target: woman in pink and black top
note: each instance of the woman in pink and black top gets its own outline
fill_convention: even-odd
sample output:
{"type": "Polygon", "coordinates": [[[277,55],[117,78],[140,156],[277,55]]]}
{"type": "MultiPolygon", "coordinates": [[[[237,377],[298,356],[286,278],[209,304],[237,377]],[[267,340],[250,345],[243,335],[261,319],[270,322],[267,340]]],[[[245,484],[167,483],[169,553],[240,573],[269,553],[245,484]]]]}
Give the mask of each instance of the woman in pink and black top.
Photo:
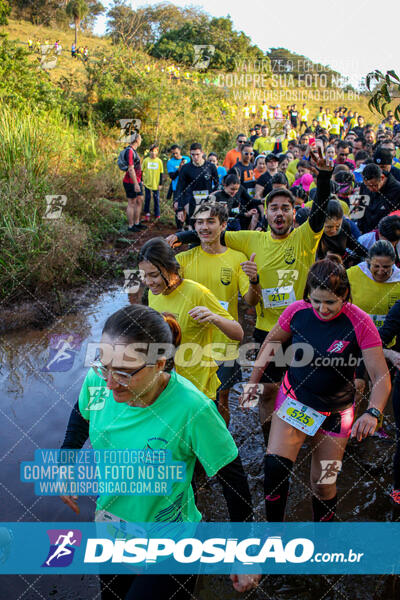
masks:
{"type": "MultiPolygon", "coordinates": [[[[347,442],[351,434],[359,441],[374,433],[379,418],[390,393],[390,379],[383,353],[380,337],[372,320],[366,313],[351,303],[351,289],[344,266],[325,258],[310,268],[303,300],[294,302],[281,315],[278,322],[270,332],[261,348],[249,384],[258,384],[265,367],[273,360],[282,360],[282,344],[292,341],[283,358],[289,367],[277,397],[265,459],[265,477],[264,484],[267,521],[283,521],[289,488],[289,479],[294,462],[307,435],[312,437],[311,485],[314,516],[314,521],[330,521],[335,515],[337,498],[336,481],[347,442]],[[362,357],[373,384],[368,410],[353,423],[354,371],[362,357]]],[[[257,386],[249,386],[241,400],[244,405],[254,397],[257,386]]]]}

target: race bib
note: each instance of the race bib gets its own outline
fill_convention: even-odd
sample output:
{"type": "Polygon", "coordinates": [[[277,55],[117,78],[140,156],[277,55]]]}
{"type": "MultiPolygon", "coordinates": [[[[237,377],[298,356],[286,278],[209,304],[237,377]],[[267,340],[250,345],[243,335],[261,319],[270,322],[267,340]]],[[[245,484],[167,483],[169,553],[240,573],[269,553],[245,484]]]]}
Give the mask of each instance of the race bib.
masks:
{"type": "Polygon", "coordinates": [[[294,286],[282,286],[284,287],[268,288],[262,290],[263,302],[265,308],[284,307],[288,306],[296,301],[295,293],[293,287],[294,286]]]}
{"type": "Polygon", "coordinates": [[[277,412],[277,416],[292,426],[310,436],[314,436],[326,417],[308,406],[302,404],[296,400],[289,397],[287,397],[277,412]]]}
{"type": "Polygon", "coordinates": [[[222,307],[223,308],[227,311],[228,311],[229,303],[230,302],[222,301],[219,300],[219,302],[222,307]]]}
{"type": "Polygon", "coordinates": [[[201,204],[209,195],[209,194],[208,190],[204,190],[200,191],[193,191],[193,196],[197,206],[201,204]]]}
{"type": "Polygon", "coordinates": [[[370,314],[369,316],[371,317],[376,327],[379,328],[383,326],[386,316],[387,315],[378,315],[370,314]]]}

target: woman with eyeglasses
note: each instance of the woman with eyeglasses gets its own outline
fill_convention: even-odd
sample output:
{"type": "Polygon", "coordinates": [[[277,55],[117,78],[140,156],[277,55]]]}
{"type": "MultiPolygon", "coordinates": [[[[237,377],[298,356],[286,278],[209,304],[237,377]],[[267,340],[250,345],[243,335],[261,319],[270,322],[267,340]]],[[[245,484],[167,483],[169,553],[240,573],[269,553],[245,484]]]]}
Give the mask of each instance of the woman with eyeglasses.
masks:
{"type": "MultiPolygon", "coordinates": [[[[119,310],[108,318],[103,329],[100,347],[102,351],[101,359],[94,362],[83,383],[78,401],[71,414],[62,448],[81,449],[88,437],[94,450],[169,450],[173,461],[183,461],[187,469],[183,480],[172,482],[169,495],[101,495],[97,498],[95,521],[100,522],[136,523],[197,522],[201,520],[201,514],[197,509],[191,484],[196,459],[201,462],[208,476],[217,475],[222,485],[231,520],[240,521],[253,520],[252,507],[249,489],[236,446],[214,404],[189,381],[172,370],[173,364],[169,350],[179,344],[181,333],[176,319],[171,315],[163,316],[151,308],[140,305],[130,305],[119,310]],[[104,405],[101,410],[95,410],[91,400],[91,390],[103,390],[104,405]]],[[[142,575],[101,575],[102,600],[165,599],[190,600],[197,578],[186,575],[142,575]]],[[[231,575],[236,591],[246,591],[257,585],[260,576],[231,575]]],[[[62,500],[78,514],[77,496],[62,496],[62,500]]]]}
{"type": "MultiPolygon", "coordinates": [[[[347,271],[353,294],[353,303],[370,315],[375,325],[379,328],[383,326],[387,315],[390,309],[400,298],[400,269],[395,265],[396,255],[392,245],[389,241],[380,240],[371,247],[366,260],[348,269],[347,271]]],[[[363,363],[357,368],[355,382],[356,394],[356,404],[359,404],[365,391],[368,380],[363,363]]],[[[382,426],[382,419],[380,419],[377,433],[381,436],[387,437],[382,426]]]]}
{"type": "Polygon", "coordinates": [[[175,357],[175,367],[177,372],[188,379],[210,399],[215,400],[220,381],[217,376],[218,365],[213,358],[213,331],[217,328],[229,338],[233,340],[241,341],[243,337],[242,327],[232,317],[210,290],[196,282],[185,278],[180,274],[180,266],[172,249],[163,238],[153,238],[144,244],[139,253],[139,268],[144,274],[145,284],[149,287],[148,305],[161,313],[166,312],[176,315],[182,334],[182,343],[175,357]]]}
{"type": "Polygon", "coordinates": [[[352,290],[353,299],[353,303],[370,315],[377,327],[381,327],[383,325],[385,318],[391,307],[400,297],[400,269],[395,266],[396,255],[392,245],[389,241],[380,240],[373,245],[369,250],[367,259],[363,262],[348,269],[348,275],[352,290]]]}

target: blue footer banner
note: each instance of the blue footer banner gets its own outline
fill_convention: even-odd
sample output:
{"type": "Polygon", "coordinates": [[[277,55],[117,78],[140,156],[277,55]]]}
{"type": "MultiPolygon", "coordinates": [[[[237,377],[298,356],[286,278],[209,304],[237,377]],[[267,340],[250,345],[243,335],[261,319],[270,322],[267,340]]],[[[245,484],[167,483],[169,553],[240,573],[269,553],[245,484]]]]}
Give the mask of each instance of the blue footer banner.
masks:
{"type": "Polygon", "coordinates": [[[229,523],[129,523],[122,521],[103,522],[41,523],[34,522],[0,523],[0,574],[127,574],[131,573],[214,574],[249,573],[278,574],[400,574],[400,523],[229,523]]]}

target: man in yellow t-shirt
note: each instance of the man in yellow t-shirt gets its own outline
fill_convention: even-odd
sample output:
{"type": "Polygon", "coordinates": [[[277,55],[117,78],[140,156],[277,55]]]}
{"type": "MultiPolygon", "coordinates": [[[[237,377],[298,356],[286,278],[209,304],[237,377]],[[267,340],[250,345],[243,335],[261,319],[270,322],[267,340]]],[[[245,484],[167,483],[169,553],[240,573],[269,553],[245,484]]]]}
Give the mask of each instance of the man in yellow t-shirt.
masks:
{"type": "MultiPolygon", "coordinates": [[[[222,242],[228,247],[243,253],[250,259],[255,254],[261,292],[256,308],[257,316],[256,327],[253,335],[255,342],[259,345],[263,343],[267,335],[275,326],[281,313],[293,302],[302,298],[309,269],[314,262],[316,250],[323,232],[326,209],[330,194],[330,183],[332,168],[327,166],[324,157],[313,156],[319,170],[317,182],[317,194],[312,207],[309,219],[300,227],[293,229],[295,199],[290,191],[285,189],[278,189],[271,192],[266,199],[266,217],[270,229],[266,232],[248,231],[226,232],[222,242]]],[[[287,366],[282,353],[277,358],[273,358],[262,376],[263,394],[259,403],[260,419],[266,443],[268,434],[268,421],[271,416],[277,391],[287,366]]],[[[197,235],[190,232],[180,232],[168,239],[169,243],[180,242],[193,242],[197,235]]]]}
{"type": "Polygon", "coordinates": [[[268,136],[269,130],[267,125],[262,125],[261,130],[261,136],[255,140],[253,147],[255,154],[256,155],[260,154],[264,152],[272,152],[275,144],[275,138],[268,136]]]}
{"type": "Polygon", "coordinates": [[[303,106],[301,110],[300,111],[300,130],[303,125],[304,125],[306,129],[308,126],[309,110],[306,105],[307,104],[303,104],[303,106]]]}
{"type": "Polygon", "coordinates": [[[330,126],[329,133],[332,135],[340,135],[343,127],[343,122],[341,118],[339,116],[339,112],[340,111],[336,110],[334,112],[334,116],[331,118],[330,122],[330,126]]]}
{"type": "MultiPolygon", "coordinates": [[[[226,207],[222,202],[202,204],[194,214],[194,227],[200,240],[201,245],[176,255],[177,259],[181,266],[181,273],[183,277],[199,282],[210,290],[218,300],[223,308],[228,311],[236,322],[238,318],[238,298],[239,292],[246,302],[251,305],[256,305],[259,299],[261,291],[258,281],[256,263],[252,260],[248,261],[244,254],[221,245],[220,236],[226,227],[228,219],[228,212],[226,207]]],[[[228,399],[231,386],[242,381],[240,365],[237,361],[239,354],[239,342],[232,341],[220,331],[215,331],[213,338],[214,347],[212,355],[219,365],[217,375],[221,383],[218,392],[218,409],[228,427],[230,418],[228,399]]]]}
{"type": "Polygon", "coordinates": [[[142,164],[143,182],[145,189],[145,201],[144,206],[145,220],[150,220],[150,210],[151,194],[153,194],[154,208],[154,216],[157,220],[160,219],[160,211],[159,194],[162,189],[162,179],[164,171],[162,162],[160,158],[158,158],[158,147],[156,143],[150,146],[149,156],[144,159],[142,164]]]}

